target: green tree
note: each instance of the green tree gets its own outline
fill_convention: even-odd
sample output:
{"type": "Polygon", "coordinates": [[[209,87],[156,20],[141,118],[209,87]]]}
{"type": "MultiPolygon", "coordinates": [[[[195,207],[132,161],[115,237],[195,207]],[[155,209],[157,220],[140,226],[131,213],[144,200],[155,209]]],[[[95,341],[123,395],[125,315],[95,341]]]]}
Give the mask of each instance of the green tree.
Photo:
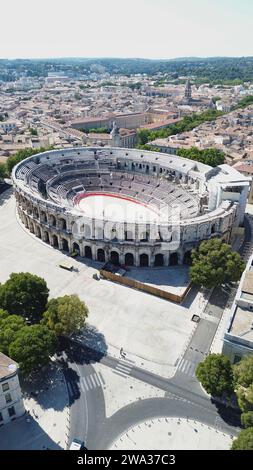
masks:
{"type": "Polygon", "coordinates": [[[69,336],[71,335],[85,326],[86,319],[88,315],[88,309],[84,302],[79,299],[77,295],[65,295],[65,296],[50,300],[48,304],[47,311],[44,313],[42,322],[49,328],[57,335],[69,336]]]}
{"type": "Polygon", "coordinates": [[[12,358],[19,363],[20,369],[23,374],[28,375],[33,371],[37,371],[42,367],[48,364],[51,355],[55,353],[57,342],[54,333],[45,326],[43,325],[24,326],[17,334],[15,340],[10,344],[9,353],[12,358]]]}
{"type": "Polygon", "coordinates": [[[10,344],[14,341],[16,337],[18,332],[25,326],[25,322],[23,318],[19,316],[15,315],[9,315],[6,311],[0,310],[0,351],[9,356],[9,348],[10,344]]]}
{"type": "Polygon", "coordinates": [[[196,371],[196,376],[206,391],[213,396],[222,396],[223,392],[230,396],[233,391],[233,373],[231,364],[229,360],[225,355],[219,354],[210,354],[204,361],[198,364],[196,371]]]}
{"type": "Polygon", "coordinates": [[[213,148],[212,148],[201,150],[196,147],[192,147],[189,149],[179,149],[177,153],[180,156],[206,164],[215,167],[224,163],[225,158],[225,154],[221,151],[219,149],[213,148]]]}
{"type": "Polygon", "coordinates": [[[253,450],[253,427],[250,427],[246,429],[241,431],[238,436],[233,442],[231,448],[231,450],[253,450]]]}
{"type": "Polygon", "coordinates": [[[15,165],[26,158],[35,154],[44,152],[52,149],[55,148],[51,146],[47,148],[43,147],[37,148],[29,148],[18,151],[15,155],[12,156],[7,159],[6,166],[7,174],[10,175],[15,165]]]}
{"type": "Polygon", "coordinates": [[[240,409],[244,412],[253,411],[253,382],[249,387],[245,388],[247,387],[240,386],[236,389],[236,393],[238,402],[240,409]]]}
{"type": "Polygon", "coordinates": [[[33,128],[30,128],[29,130],[31,135],[33,136],[37,136],[38,134],[38,133],[37,129],[33,128]]]}
{"type": "Polygon", "coordinates": [[[247,387],[253,384],[253,355],[248,355],[250,356],[243,356],[243,358],[237,363],[233,366],[233,372],[234,376],[235,386],[240,386],[247,387]]]}
{"type": "Polygon", "coordinates": [[[12,273],[6,282],[0,286],[0,307],[6,310],[11,314],[20,315],[28,319],[32,322],[36,322],[40,320],[44,311],[46,310],[49,292],[47,285],[44,279],[30,273],[12,273]]]}
{"type": "Polygon", "coordinates": [[[223,243],[221,239],[215,239],[206,240],[201,243],[198,249],[192,250],[192,265],[190,269],[190,276],[191,280],[194,284],[208,288],[211,288],[225,283],[231,281],[238,281],[240,278],[245,267],[245,264],[238,253],[232,251],[230,245],[223,243]]]}
{"type": "Polygon", "coordinates": [[[6,175],[6,165],[4,163],[0,163],[0,179],[3,179],[6,175]]]}
{"type": "Polygon", "coordinates": [[[253,411],[247,411],[249,412],[242,413],[241,418],[241,423],[244,428],[246,428],[253,427],[253,411]]]}

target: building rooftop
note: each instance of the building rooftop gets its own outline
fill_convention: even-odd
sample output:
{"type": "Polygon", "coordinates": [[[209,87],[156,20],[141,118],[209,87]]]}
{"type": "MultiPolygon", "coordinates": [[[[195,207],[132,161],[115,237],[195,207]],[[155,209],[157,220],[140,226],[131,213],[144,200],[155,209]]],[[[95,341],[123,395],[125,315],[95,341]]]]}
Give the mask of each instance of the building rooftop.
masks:
{"type": "Polygon", "coordinates": [[[247,341],[253,342],[253,312],[246,308],[243,308],[237,305],[234,316],[233,321],[231,325],[229,333],[232,335],[237,336],[247,341]]]}
{"type": "Polygon", "coordinates": [[[17,370],[18,367],[18,364],[13,360],[4,354],[0,352],[0,380],[7,378],[12,375],[16,370],[14,370],[14,367],[12,368],[13,365],[15,365],[17,370]]]}

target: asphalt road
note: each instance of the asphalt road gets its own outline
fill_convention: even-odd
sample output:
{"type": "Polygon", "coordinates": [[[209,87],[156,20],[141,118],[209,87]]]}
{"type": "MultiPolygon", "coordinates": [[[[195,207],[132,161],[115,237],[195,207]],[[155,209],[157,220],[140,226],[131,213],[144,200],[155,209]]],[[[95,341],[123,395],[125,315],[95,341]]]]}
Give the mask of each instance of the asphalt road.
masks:
{"type": "MultiPolygon", "coordinates": [[[[101,356],[96,352],[83,347],[84,362],[80,358],[80,345],[74,349],[65,361],[64,372],[69,392],[70,402],[70,443],[74,436],[85,441],[88,449],[107,449],[116,438],[130,427],[140,422],[151,418],[169,416],[181,417],[194,419],[230,435],[235,435],[240,428],[240,415],[236,411],[210,399],[200,386],[195,376],[195,370],[198,363],[203,360],[210,351],[211,345],[227,302],[232,301],[237,288],[228,286],[214,289],[200,321],[184,356],[180,362],[176,373],[172,379],[168,379],[132,365],[129,373],[131,377],[159,388],[165,392],[164,398],[154,398],[142,400],[124,407],[107,419],[105,415],[105,406],[102,380],[95,386],[95,378],[92,388],[91,375],[97,374],[91,364],[99,361],[104,365],[115,370],[118,364],[118,360],[109,356],[101,356]]],[[[239,252],[246,261],[252,251],[252,223],[245,217],[245,240],[239,252]]]]}

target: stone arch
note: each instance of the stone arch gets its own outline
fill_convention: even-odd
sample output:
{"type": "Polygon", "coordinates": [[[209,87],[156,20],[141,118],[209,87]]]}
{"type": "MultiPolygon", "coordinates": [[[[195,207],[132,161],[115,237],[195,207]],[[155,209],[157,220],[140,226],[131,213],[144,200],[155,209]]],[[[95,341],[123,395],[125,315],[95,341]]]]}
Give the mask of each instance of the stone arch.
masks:
{"type": "Polygon", "coordinates": [[[176,253],[171,253],[170,256],[169,260],[169,264],[173,266],[174,265],[178,265],[178,253],[174,252],[176,253]]]}
{"type": "Polygon", "coordinates": [[[76,242],[74,242],[72,247],[74,252],[77,252],[80,256],[80,247],[78,243],[76,242]]]}
{"type": "Polygon", "coordinates": [[[37,207],[34,207],[34,211],[33,212],[34,218],[38,219],[39,217],[39,213],[37,207]]]}
{"type": "Polygon", "coordinates": [[[52,237],[52,244],[55,248],[59,248],[59,243],[57,235],[53,234],[52,237]]]}
{"type": "Polygon", "coordinates": [[[97,260],[100,262],[105,262],[105,253],[104,249],[100,248],[97,251],[97,260]]]}
{"type": "Polygon", "coordinates": [[[30,221],[30,225],[29,223],[30,227],[30,232],[34,234],[35,232],[34,228],[34,224],[30,221]]]}
{"type": "Polygon", "coordinates": [[[40,226],[37,225],[36,228],[36,236],[41,239],[42,238],[41,234],[41,230],[40,226]]]}
{"type": "Polygon", "coordinates": [[[160,253],[155,255],[154,266],[158,267],[160,266],[164,266],[164,255],[160,253]]]}
{"type": "Polygon", "coordinates": [[[50,214],[49,219],[50,226],[51,225],[54,227],[56,227],[56,217],[52,214],[50,214]]]}
{"type": "Polygon", "coordinates": [[[118,265],[119,265],[119,253],[117,251],[113,250],[112,252],[111,250],[110,256],[110,260],[113,264],[118,265]]]}
{"type": "Polygon", "coordinates": [[[62,247],[63,251],[65,251],[69,252],[69,245],[68,241],[64,238],[62,240],[62,247]]]}
{"type": "Polygon", "coordinates": [[[147,231],[143,231],[142,233],[141,231],[140,237],[140,241],[143,242],[148,241],[149,239],[149,232],[147,231]]]}
{"type": "Polygon", "coordinates": [[[49,243],[50,242],[49,235],[47,231],[44,231],[43,237],[43,241],[46,243],[49,243]]]}
{"type": "Polygon", "coordinates": [[[64,218],[60,218],[59,221],[59,226],[61,230],[66,230],[67,228],[67,223],[65,219],[64,218]]]}
{"type": "Polygon", "coordinates": [[[148,267],[149,265],[149,255],[145,253],[142,253],[140,256],[140,267],[148,267]]]}
{"type": "Polygon", "coordinates": [[[92,252],[91,247],[87,245],[86,247],[85,245],[84,256],[87,258],[92,259],[92,252]]]}
{"type": "Polygon", "coordinates": [[[84,238],[90,239],[91,237],[91,227],[87,224],[83,224],[80,229],[81,229],[81,231],[83,234],[84,238]]]}
{"type": "Polygon", "coordinates": [[[41,221],[45,223],[47,223],[48,222],[47,217],[47,216],[46,212],[42,211],[41,212],[41,221]]]}
{"type": "Polygon", "coordinates": [[[185,252],[183,260],[183,264],[190,266],[192,263],[191,250],[189,250],[185,252]]]}
{"type": "Polygon", "coordinates": [[[128,266],[133,266],[134,264],[134,256],[133,254],[129,252],[130,253],[126,253],[125,256],[125,265],[128,266]]]}
{"type": "Polygon", "coordinates": [[[128,241],[133,241],[134,239],[134,235],[132,230],[126,230],[125,233],[125,240],[128,241]]]}

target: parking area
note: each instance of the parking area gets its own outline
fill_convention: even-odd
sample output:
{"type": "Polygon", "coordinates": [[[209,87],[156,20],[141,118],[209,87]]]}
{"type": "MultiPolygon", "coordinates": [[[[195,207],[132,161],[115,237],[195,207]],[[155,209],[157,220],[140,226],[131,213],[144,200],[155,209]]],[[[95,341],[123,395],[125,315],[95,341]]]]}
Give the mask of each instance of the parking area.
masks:
{"type": "Polygon", "coordinates": [[[162,375],[171,376],[178,359],[185,349],[195,325],[191,320],[192,315],[196,312],[195,300],[187,306],[181,306],[139,291],[102,279],[98,281],[93,279],[93,275],[101,265],[98,263],[73,260],[73,265],[79,270],[70,272],[59,267],[59,263],[68,257],[59,251],[43,243],[24,229],[16,219],[15,203],[14,198],[5,199],[0,206],[0,220],[1,224],[0,239],[0,282],[4,282],[12,272],[28,271],[43,277],[49,286],[51,296],[58,296],[76,293],[85,301],[89,308],[89,324],[96,328],[104,338],[110,354],[117,355],[122,346],[137,365],[145,365],[145,361],[150,364],[148,369],[161,373],[161,367],[165,368],[162,375]]]}

